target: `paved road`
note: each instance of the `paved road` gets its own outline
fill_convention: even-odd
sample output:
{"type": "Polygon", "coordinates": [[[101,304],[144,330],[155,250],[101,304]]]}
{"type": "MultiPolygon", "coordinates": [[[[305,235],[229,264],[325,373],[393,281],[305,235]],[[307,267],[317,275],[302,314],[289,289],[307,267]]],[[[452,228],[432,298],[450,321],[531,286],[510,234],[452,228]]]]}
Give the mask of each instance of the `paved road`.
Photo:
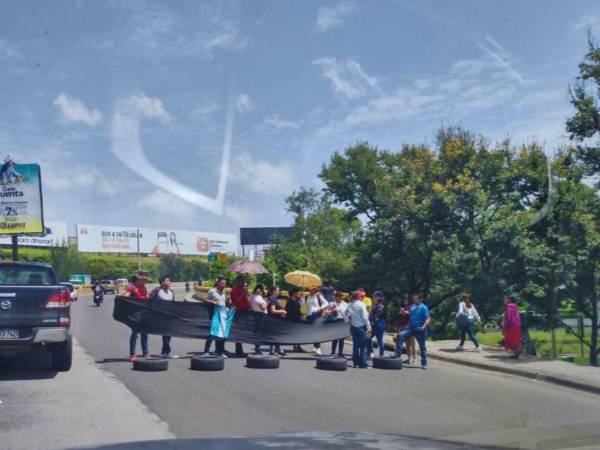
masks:
{"type": "MultiPolygon", "coordinates": [[[[285,432],[348,430],[391,433],[468,443],[528,448],[562,448],[600,445],[600,402],[598,397],[544,383],[434,362],[427,371],[407,368],[401,371],[387,371],[351,369],[343,373],[317,371],[310,356],[295,354],[283,361],[278,371],[246,369],[242,359],[228,359],[225,371],[210,373],[190,371],[188,359],[171,360],[169,372],[153,373],[134,372],[127,361],[129,329],[112,319],[112,296],[107,296],[104,305],[96,309],[85,296],[73,306],[75,336],[100,365],[107,368],[165,422],[178,438],[194,438],[268,435],[285,432]]],[[[202,347],[201,341],[173,339],[174,351],[188,358],[202,347]]],[[[150,337],[151,352],[160,353],[160,338],[150,337]]]]}

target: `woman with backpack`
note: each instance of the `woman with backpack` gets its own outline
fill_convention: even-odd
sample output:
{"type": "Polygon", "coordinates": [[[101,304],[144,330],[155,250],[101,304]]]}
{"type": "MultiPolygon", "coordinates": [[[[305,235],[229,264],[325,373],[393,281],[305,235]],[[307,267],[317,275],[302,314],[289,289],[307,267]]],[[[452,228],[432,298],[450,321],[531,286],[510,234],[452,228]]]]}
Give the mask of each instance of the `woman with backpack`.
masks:
{"type": "Polygon", "coordinates": [[[462,352],[466,336],[467,335],[474,345],[476,351],[480,351],[480,347],[473,328],[474,323],[481,320],[481,319],[475,307],[472,303],[469,294],[463,293],[460,297],[458,312],[456,314],[456,318],[460,332],[461,340],[457,347],[458,351],[462,352]]]}

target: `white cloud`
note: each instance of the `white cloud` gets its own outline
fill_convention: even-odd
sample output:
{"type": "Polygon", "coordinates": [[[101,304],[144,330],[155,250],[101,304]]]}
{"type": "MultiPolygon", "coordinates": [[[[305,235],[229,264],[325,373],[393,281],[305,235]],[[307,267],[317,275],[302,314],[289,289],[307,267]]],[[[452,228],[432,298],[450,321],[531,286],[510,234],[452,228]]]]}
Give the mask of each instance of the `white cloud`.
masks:
{"type": "Polygon", "coordinates": [[[248,152],[243,152],[236,157],[232,162],[232,167],[230,181],[237,184],[248,192],[267,194],[277,196],[286,196],[292,193],[296,189],[298,185],[294,178],[295,169],[293,164],[289,162],[274,163],[269,161],[254,159],[248,152]]]}
{"type": "Polygon", "coordinates": [[[370,76],[363,71],[359,63],[352,59],[341,60],[339,61],[335,58],[321,58],[313,61],[313,64],[320,66],[323,70],[322,75],[331,81],[334,92],[341,94],[346,97],[352,99],[365,96],[370,91],[378,88],[378,84],[376,78],[370,76]]]}
{"type": "Polygon", "coordinates": [[[236,110],[239,112],[248,112],[253,110],[256,108],[253,102],[249,96],[245,93],[241,93],[236,97],[235,102],[236,110]]]}
{"type": "Polygon", "coordinates": [[[188,218],[194,214],[194,210],[191,205],[164,191],[157,189],[144,196],[138,201],[138,205],[143,208],[153,210],[151,211],[167,214],[171,216],[182,218],[188,218]]]}
{"type": "Polygon", "coordinates": [[[102,114],[97,110],[93,109],[89,109],[78,99],[71,97],[64,93],[60,93],[54,101],[54,105],[58,107],[62,116],[66,121],[73,122],[82,122],[92,127],[99,125],[102,120],[102,114]]]}
{"type": "Polygon", "coordinates": [[[239,225],[243,225],[247,226],[256,223],[257,218],[256,211],[251,210],[253,209],[229,202],[225,207],[224,213],[226,217],[234,221],[239,225]]]}
{"type": "Polygon", "coordinates": [[[295,130],[299,129],[299,123],[293,121],[280,118],[278,114],[270,117],[265,118],[259,128],[260,131],[269,133],[270,132],[278,132],[285,129],[290,129],[295,130]]]}
{"type": "Polygon", "coordinates": [[[325,32],[341,25],[347,17],[355,13],[358,9],[356,3],[349,1],[343,1],[332,7],[323,6],[318,11],[316,25],[318,32],[325,32]]]}
{"type": "Polygon", "coordinates": [[[172,120],[170,114],[164,109],[161,99],[149,97],[142,93],[137,93],[119,101],[120,112],[124,115],[137,115],[139,114],[147,118],[157,119],[163,122],[172,120]]]}

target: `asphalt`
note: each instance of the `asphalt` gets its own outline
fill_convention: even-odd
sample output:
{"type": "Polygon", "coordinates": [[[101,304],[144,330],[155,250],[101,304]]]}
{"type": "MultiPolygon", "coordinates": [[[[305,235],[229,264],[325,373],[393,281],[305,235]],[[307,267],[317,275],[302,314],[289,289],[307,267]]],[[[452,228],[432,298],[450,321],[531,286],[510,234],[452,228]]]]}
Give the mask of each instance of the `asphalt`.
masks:
{"type": "MultiPolygon", "coordinates": [[[[171,360],[168,372],[146,373],[133,371],[127,360],[129,329],[112,319],[112,296],[108,296],[100,308],[92,307],[89,297],[83,297],[73,305],[73,323],[75,335],[100,368],[107,369],[169,427],[169,431],[180,439],[214,439],[246,438],[245,442],[282,433],[326,433],[342,430],[427,439],[429,448],[442,448],[449,443],[485,445],[516,448],[594,448],[600,445],[600,406],[597,397],[562,387],[531,380],[433,361],[426,371],[416,368],[405,368],[399,371],[349,369],[345,372],[325,372],[316,370],[313,358],[305,354],[293,354],[282,361],[279,370],[247,369],[243,359],[229,359],[223,372],[197,372],[189,370],[189,357],[202,349],[203,341],[173,339],[173,352],[183,355],[181,359],[171,360]]],[[[152,336],[150,342],[152,353],[160,353],[160,337],[152,336]]],[[[240,443],[233,448],[244,448],[240,443]]]]}

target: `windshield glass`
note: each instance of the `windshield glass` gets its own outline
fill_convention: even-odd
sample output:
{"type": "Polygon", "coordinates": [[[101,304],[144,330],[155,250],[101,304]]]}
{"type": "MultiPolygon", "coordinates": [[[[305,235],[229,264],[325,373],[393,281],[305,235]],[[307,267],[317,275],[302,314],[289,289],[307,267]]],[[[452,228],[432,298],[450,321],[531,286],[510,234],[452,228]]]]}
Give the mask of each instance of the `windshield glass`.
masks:
{"type": "Polygon", "coordinates": [[[0,284],[5,285],[28,285],[32,286],[47,285],[55,285],[56,281],[51,270],[45,268],[5,266],[0,265],[0,284]]]}

